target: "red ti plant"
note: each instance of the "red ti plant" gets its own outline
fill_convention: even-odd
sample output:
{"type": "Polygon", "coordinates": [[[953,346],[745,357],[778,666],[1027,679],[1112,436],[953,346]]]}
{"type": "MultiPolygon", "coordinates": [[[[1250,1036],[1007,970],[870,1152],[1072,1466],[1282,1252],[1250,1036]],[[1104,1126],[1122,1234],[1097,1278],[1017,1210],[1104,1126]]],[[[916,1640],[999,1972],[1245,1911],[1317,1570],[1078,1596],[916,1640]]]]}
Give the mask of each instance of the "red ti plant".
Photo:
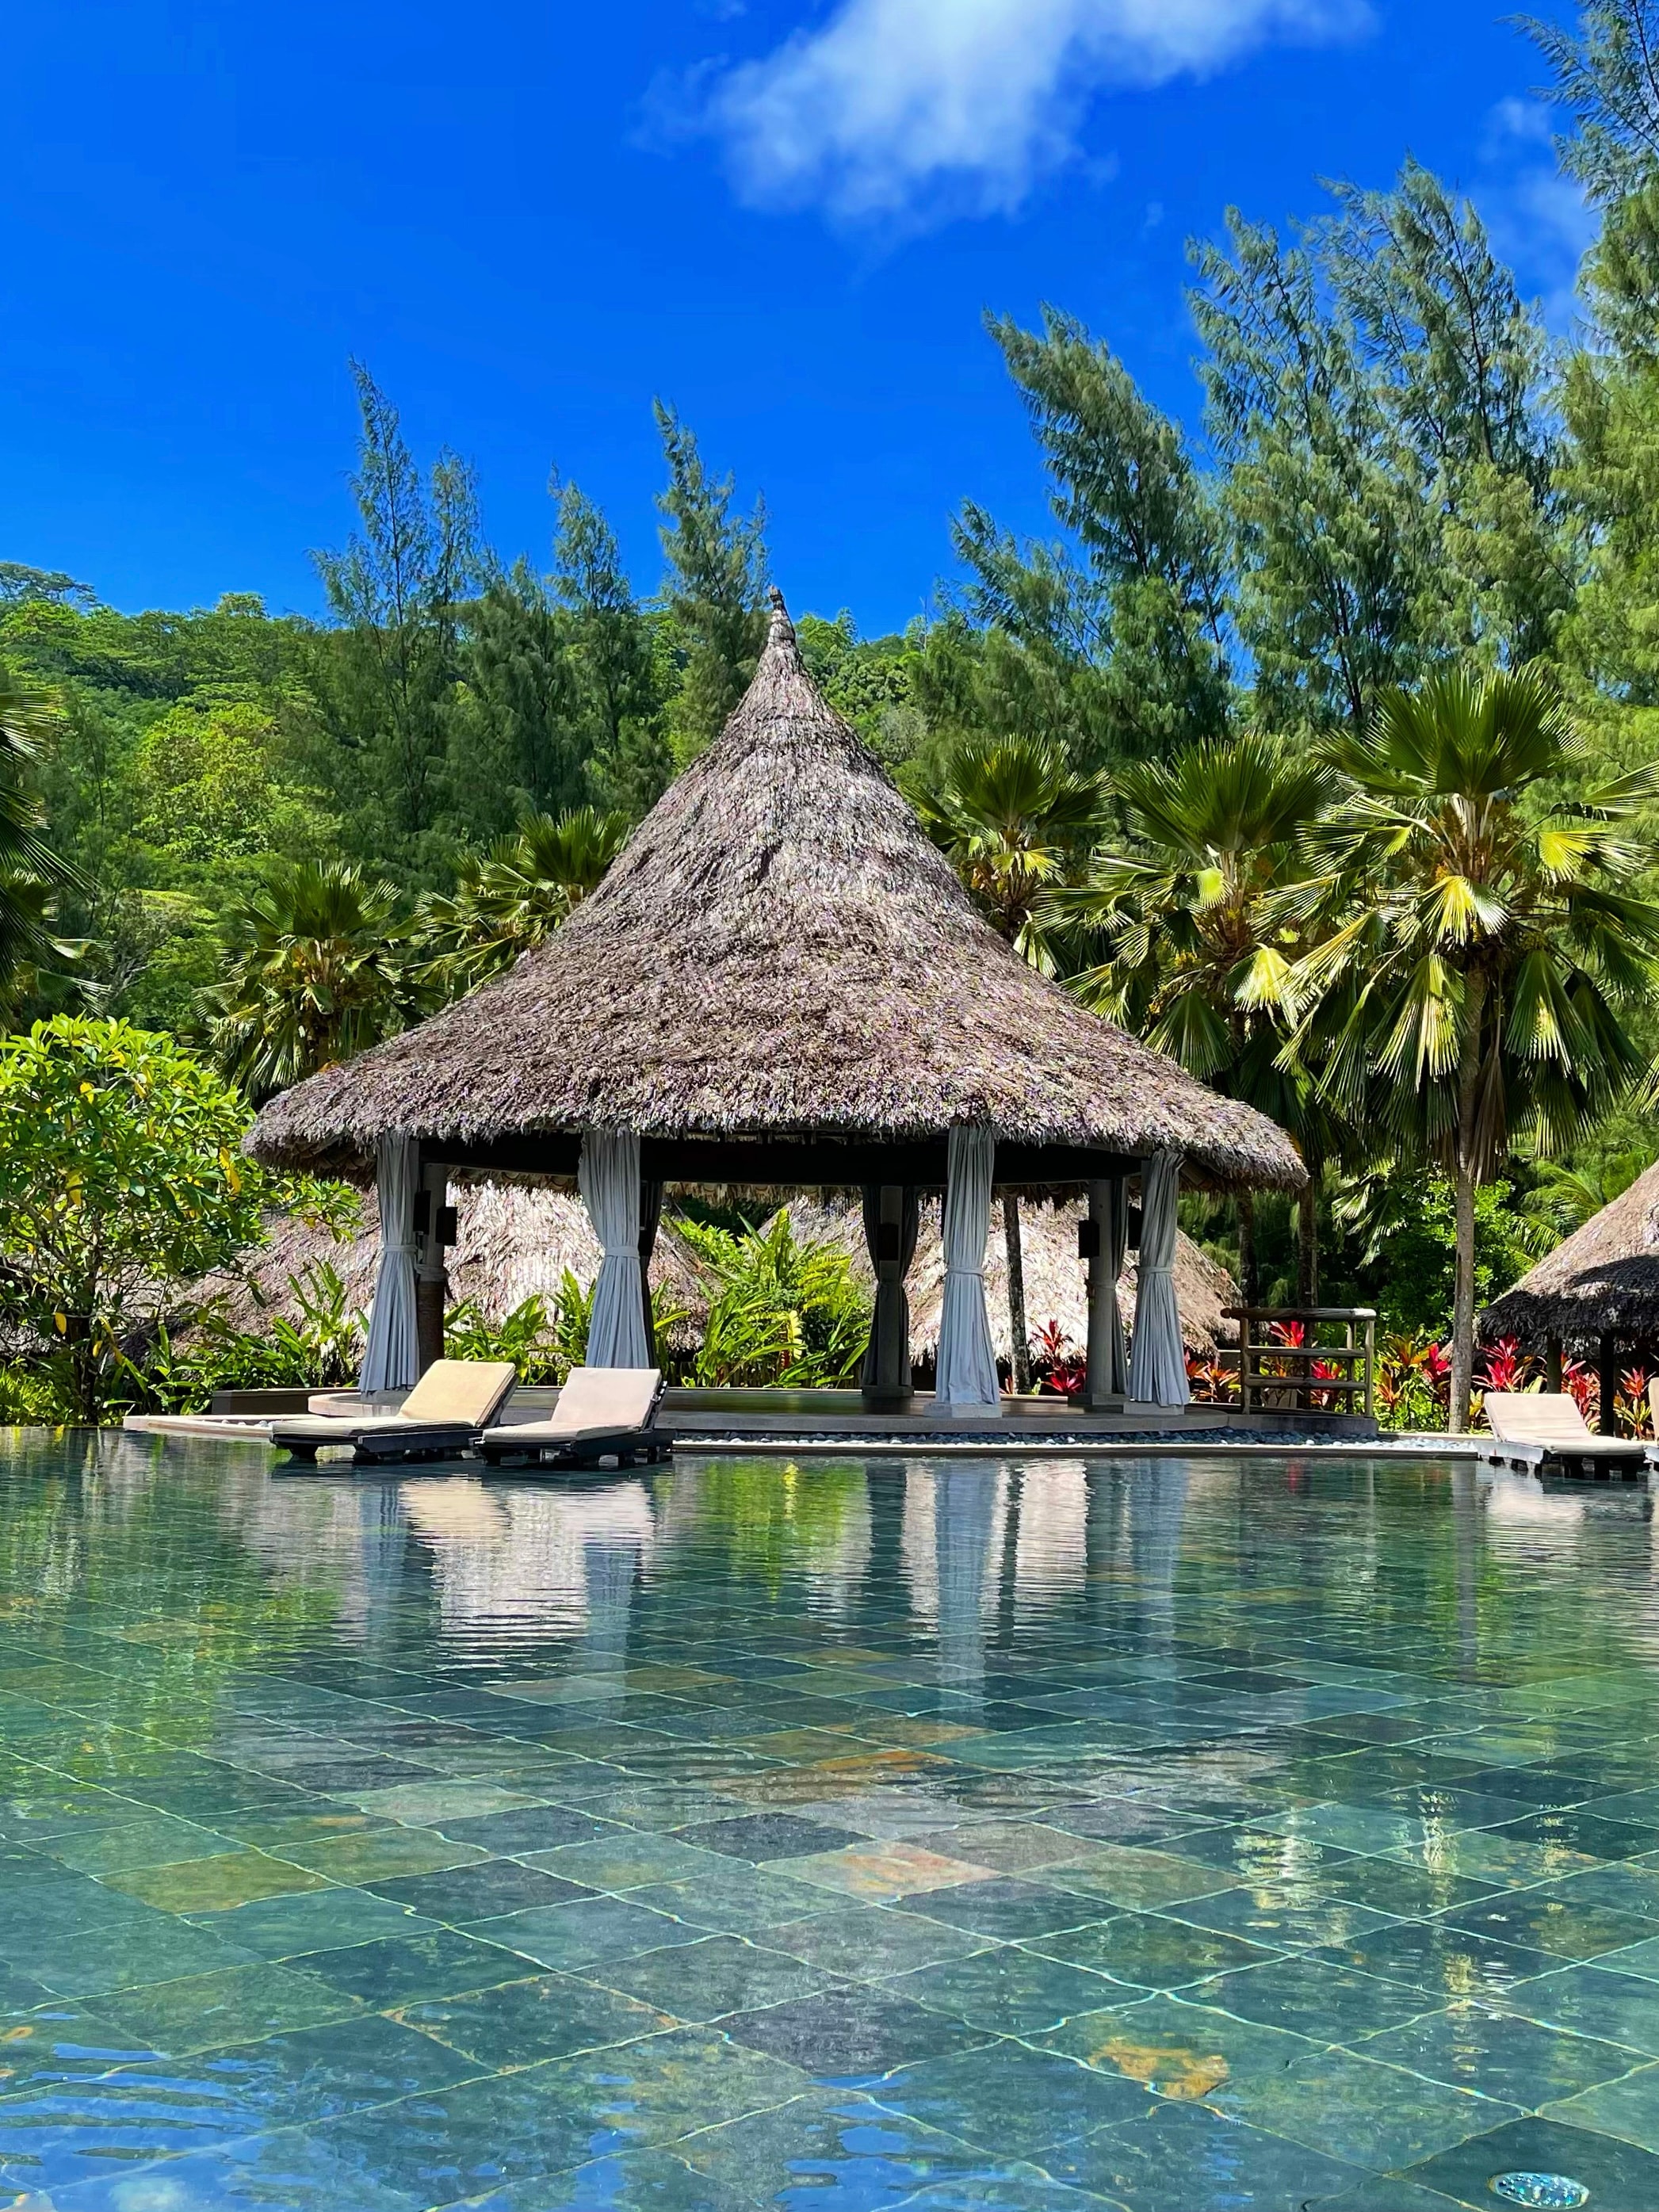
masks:
{"type": "Polygon", "coordinates": [[[1478,1381],[1482,1389],[1509,1393],[1525,1389],[1535,1377],[1535,1365],[1522,1351],[1517,1339],[1510,1337],[1500,1340],[1485,1350],[1478,1381]]]}
{"type": "Polygon", "coordinates": [[[1236,1401],[1237,1395],[1237,1371],[1216,1359],[1190,1351],[1185,1355],[1189,1389],[1194,1402],[1224,1404],[1236,1401]]]}
{"type": "Polygon", "coordinates": [[[1562,1370],[1563,1388],[1575,1401],[1586,1424],[1593,1428],[1598,1425],[1600,1410],[1600,1382],[1598,1374],[1580,1360],[1570,1359],[1564,1361],[1562,1370]]]}
{"type": "Polygon", "coordinates": [[[1032,1344],[1033,1366],[1041,1390],[1048,1390],[1073,1401],[1081,1396],[1087,1384],[1087,1358],[1072,1345],[1057,1320],[1051,1320],[1036,1335],[1032,1344]]]}
{"type": "Polygon", "coordinates": [[[1650,1431],[1651,1421],[1649,1373],[1639,1366],[1626,1370],[1621,1374],[1615,1404],[1615,1413],[1621,1433],[1638,1437],[1650,1431]]]}

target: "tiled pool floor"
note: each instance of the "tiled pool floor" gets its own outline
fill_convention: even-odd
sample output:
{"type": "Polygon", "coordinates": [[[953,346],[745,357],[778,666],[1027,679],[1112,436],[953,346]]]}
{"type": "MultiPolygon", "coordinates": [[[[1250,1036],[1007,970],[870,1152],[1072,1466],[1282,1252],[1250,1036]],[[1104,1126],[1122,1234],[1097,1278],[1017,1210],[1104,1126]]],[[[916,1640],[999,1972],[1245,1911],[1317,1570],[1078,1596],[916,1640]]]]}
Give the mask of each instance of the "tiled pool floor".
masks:
{"type": "Polygon", "coordinates": [[[0,1440],[0,2200],[36,2212],[374,2212],[790,2207],[1395,2212],[1492,2204],[1494,2174],[1540,2168],[1577,2179],[1594,2212],[1659,2208],[1659,1584],[1645,1498],[1551,1498],[1517,1480],[1400,1463],[708,1462],[573,1488],[423,1473],[410,1481],[274,1476],[246,1449],[23,1436],[0,1440]]]}

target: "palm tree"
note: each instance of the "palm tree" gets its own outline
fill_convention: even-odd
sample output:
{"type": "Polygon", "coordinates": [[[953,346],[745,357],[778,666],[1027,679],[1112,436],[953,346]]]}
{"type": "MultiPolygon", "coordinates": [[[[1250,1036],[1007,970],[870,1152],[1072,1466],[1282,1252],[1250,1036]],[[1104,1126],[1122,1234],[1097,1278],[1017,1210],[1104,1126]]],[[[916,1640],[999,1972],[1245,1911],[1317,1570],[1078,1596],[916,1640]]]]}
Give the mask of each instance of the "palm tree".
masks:
{"type": "Polygon", "coordinates": [[[622,812],[600,813],[588,806],[556,817],[539,813],[528,816],[518,831],[463,862],[453,895],[430,895],[422,902],[415,933],[427,960],[422,976],[449,995],[459,995],[507,967],[523,953],[544,941],[582,899],[598,887],[628,835],[629,818],[622,812]]]}
{"type": "MultiPolygon", "coordinates": [[[[1317,817],[1330,781],[1328,769],[1260,734],[1200,742],[1166,763],[1133,763],[1116,771],[1112,786],[1124,805],[1133,850],[1098,854],[1086,884],[1053,898],[1056,915],[1086,925],[1104,956],[1073,980],[1085,1001],[1146,1037],[1201,1079],[1257,1107],[1291,1130],[1313,1167],[1334,1148],[1335,1136],[1309,1081],[1279,1064],[1286,1034],[1279,1009],[1291,963],[1304,946],[1289,888],[1303,876],[1297,842],[1317,817]]],[[[1252,1197],[1246,1191],[1238,1197],[1242,1288],[1247,1304],[1258,1298],[1252,1197]]],[[[1300,1237],[1304,1303],[1315,1297],[1312,1179],[1304,1194],[1300,1237]]]]}
{"type": "MultiPolygon", "coordinates": [[[[948,856],[994,926],[1030,964],[1047,975],[1055,972],[1054,946],[1043,921],[1048,895],[1079,869],[1099,826],[1103,792],[1099,778],[1075,773],[1060,748],[1043,740],[1017,737],[963,741],[947,757],[938,787],[918,799],[917,809],[925,827],[948,856]]],[[[1018,1194],[1006,1190],[1002,1197],[1015,1389],[1029,1389],[1030,1375],[1018,1194]]]]}
{"type": "Polygon", "coordinates": [[[1053,947],[1041,918],[1046,895],[1078,871],[1100,827],[1103,794],[1100,778],[1075,773],[1060,748],[1044,740],[1017,738],[964,740],[947,757],[937,787],[919,797],[918,812],[930,835],[949,857],[993,924],[1034,967],[1051,975],[1055,964],[1053,947]]]}
{"type": "Polygon", "coordinates": [[[263,884],[231,912],[225,930],[227,963],[222,981],[204,1000],[212,1019],[212,1040],[222,1067],[257,1101],[402,1029],[414,998],[404,946],[408,926],[399,919],[399,895],[392,883],[368,879],[355,864],[270,863],[263,884]]]}
{"type": "Polygon", "coordinates": [[[1455,1187],[1455,1265],[1450,1419],[1455,1431],[1467,1426],[1474,1320],[1474,1192],[1507,1158],[1514,1135],[1525,1130],[1540,1155],[1557,1151],[1635,1083],[1644,1060],[1626,1017],[1654,998],[1659,909],[1632,888],[1647,858],[1624,835],[1633,816],[1659,793],[1659,771],[1635,770],[1581,801],[1569,796],[1579,748],[1549,678],[1530,668],[1483,675],[1448,670],[1412,693],[1385,694],[1368,732],[1332,740],[1324,757],[1346,781],[1348,793],[1307,840],[1315,866],[1306,904],[1331,920],[1330,933],[1298,962],[1288,991],[1303,1015],[1286,1060],[1317,1054],[1322,1089],[1353,1120],[1376,1112],[1396,1144],[1438,1159],[1455,1187]]]}
{"type": "Polygon", "coordinates": [[[46,959],[71,957],[76,948],[54,938],[50,926],[53,893],[68,888],[84,888],[78,873],[49,849],[40,834],[45,825],[45,812],[27,779],[51,726],[51,708],[43,699],[19,688],[0,671],[0,1006],[9,1003],[38,963],[46,959]]]}

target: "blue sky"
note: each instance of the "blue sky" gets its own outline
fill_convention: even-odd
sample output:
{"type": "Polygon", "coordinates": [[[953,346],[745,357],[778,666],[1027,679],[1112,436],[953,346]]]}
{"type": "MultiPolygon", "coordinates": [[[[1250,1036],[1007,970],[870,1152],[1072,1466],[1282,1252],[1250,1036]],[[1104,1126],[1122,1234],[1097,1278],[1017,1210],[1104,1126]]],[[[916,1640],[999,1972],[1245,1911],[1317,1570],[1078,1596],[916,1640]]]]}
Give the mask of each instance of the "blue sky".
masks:
{"type": "Polygon", "coordinates": [[[1315,210],[1322,175],[1385,184],[1407,150],[1471,188],[1530,289],[1565,317],[1583,214],[1553,174],[1534,52],[1485,0],[617,0],[597,9],[569,0],[293,0],[282,10],[186,0],[89,0],[11,13],[7,155],[0,173],[0,556],[69,570],[123,608],[209,604],[224,589],[261,591],[272,608],[317,608],[307,549],[344,538],[355,417],[345,358],[359,354],[396,400],[418,454],[447,441],[478,467],[488,532],[503,552],[546,556],[550,465],[576,479],[611,514],[642,591],[658,582],[653,394],[672,400],[746,499],[764,489],[775,572],[795,606],[850,610],[867,633],[902,625],[950,572],[948,518],[967,495],[1022,530],[1045,527],[1043,489],[1018,406],[980,322],[987,306],[1030,319],[1045,298],[1081,314],[1165,407],[1194,414],[1182,240],[1218,228],[1228,202],[1270,222],[1315,210]]]}

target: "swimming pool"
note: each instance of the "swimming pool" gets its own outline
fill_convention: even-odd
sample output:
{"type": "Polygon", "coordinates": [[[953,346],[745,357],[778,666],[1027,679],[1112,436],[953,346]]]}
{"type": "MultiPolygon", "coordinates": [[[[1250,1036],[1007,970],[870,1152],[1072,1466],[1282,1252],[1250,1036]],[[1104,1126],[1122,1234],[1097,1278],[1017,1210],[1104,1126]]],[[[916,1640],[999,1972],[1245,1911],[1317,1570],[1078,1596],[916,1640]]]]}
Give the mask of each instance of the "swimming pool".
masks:
{"type": "Polygon", "coordinates": [[[789,2206],[1404,2212],[1492,2203],[1495,2176],[1543,2172],[1577,2182],[1594,2212],[1659,2206],[1659,1574],[1645,1496],[1575,1498],[1462,1467],[1355,1461],[702,1461],[567,1487],[422,1471],[405,1480],[275,1474],[246,1448],[10,1432],[0,1455],[0,2199],[40,2212],[385,2212],[468,2203],[493,2212],[789,2206]]]}

